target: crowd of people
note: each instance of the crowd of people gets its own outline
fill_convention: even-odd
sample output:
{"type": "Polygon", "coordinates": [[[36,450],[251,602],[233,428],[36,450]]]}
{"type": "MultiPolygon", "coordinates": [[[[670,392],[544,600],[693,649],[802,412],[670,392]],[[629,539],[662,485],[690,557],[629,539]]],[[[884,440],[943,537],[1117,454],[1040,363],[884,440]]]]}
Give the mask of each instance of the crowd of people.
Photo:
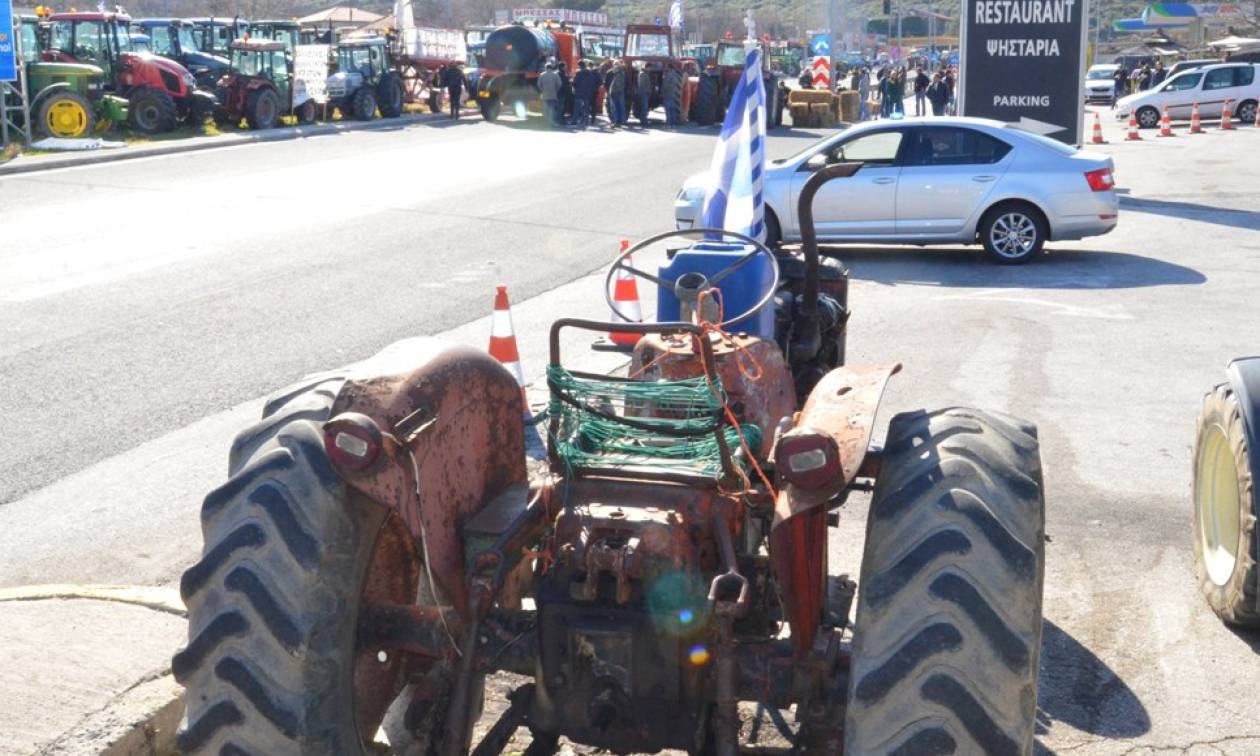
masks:
{"type": "Polygon", "coordinates": [[[1130,70],[1127,70],[1121,65],[1114,74],[1116,97],[1126,93],[1130,94],[1154,88],[1163,82],[1168,77],[1162,61],[1158,61],[1153,65],[1148,61],[1144,61],[1130,70]]]}
{"type": "MultiPolygon", "coordinates": [[[[906,117],[905,100],[911,92],[914,96],[914,116],[934,116],[953,115],[956,109],[957,68],[953,66],[943,67],[931,72],[927,65],[899,66],[889,64],[874,70],[868,66],[858,66],[842,72],[838,69],[834,78],[836,91],[854,91],[858,93],[860,106],[859,119],[906,117]]],[[[814,89],[811,72],[807,69],[801,74],[799,85],[807,89],[814,89]]]]}

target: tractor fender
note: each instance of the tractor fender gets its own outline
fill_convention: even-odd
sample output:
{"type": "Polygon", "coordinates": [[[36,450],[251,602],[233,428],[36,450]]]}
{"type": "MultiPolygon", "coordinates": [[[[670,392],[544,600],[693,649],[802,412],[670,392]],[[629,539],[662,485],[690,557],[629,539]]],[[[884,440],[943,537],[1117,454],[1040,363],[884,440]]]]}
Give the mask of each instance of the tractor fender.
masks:
{"type": "Polygon", "coordinates": [[[52,94],[58,91],[71,88],[68,82],[56,82],[42,89],[32,100],[30,104],[30,110],[35,111],[42,102],[52,94]]]}
{"type": "Polygon", "coordinates": [[[336,468],[348,485],[380,506],[395,510],[427,555],[434,581],[466,622],[470,618],[461,526],[508,488],[526,483],[523,397],[520,386],[503,365],[483,351],[428,338],[416,338],[397,343],[371,359],[353,367],[332,406],[330,425],[350,413],[368,416],[380,431],[383,443],[377,463],[358,473],[336,468]]]}
{"type": "MultiPolygon", "coordinates": [[[[1251,471],[1260,471],[1260,356],[1233,359],[1227,366],[1228,381],[1238,403],[1246,440],[1251,471]]],[[[1260,519],[1260,490],[1253,486],[1252,504],[1255,515],[1260,519]]]]}

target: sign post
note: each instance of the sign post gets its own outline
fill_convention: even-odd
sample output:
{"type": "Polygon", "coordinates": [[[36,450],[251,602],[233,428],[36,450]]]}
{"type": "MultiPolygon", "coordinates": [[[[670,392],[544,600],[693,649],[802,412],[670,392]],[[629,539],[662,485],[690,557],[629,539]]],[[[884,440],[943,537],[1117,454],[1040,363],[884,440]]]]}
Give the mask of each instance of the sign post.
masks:
{"type": "Polygon", "coordinates": [[[958,99],[960,115],[1005,121],[1072,145],[1083,143],[1084,112],[1082,90],[1085,65],[1088,0],[963,0],[961,22],[961,55],[958,99]]]}

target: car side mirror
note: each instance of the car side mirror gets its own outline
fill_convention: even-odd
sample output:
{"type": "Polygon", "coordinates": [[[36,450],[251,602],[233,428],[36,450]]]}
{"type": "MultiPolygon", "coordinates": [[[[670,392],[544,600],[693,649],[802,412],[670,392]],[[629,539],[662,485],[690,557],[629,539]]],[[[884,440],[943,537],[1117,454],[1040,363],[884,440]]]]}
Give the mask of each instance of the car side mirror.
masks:
{"type": "Polygon", "coordinates": [[[812,172],[820,170],[829,164],[828,157],[825,153],[817,153],[809,158],[805,164],[806,169],[812,172]]]}

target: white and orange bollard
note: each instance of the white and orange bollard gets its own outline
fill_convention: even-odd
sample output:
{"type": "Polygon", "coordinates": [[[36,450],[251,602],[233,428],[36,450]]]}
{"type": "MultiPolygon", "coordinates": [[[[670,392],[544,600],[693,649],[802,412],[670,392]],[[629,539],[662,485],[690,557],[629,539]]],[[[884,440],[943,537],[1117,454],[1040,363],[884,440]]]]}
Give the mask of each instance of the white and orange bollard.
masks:
{"type": "Polygon", "coordinates": [[[1164,105],[1163,108],[1159,137],[1174,137],[1175,135],[1172,130],[1170,118],[1167,105],[1164,105]]]}
{"type": "Polygon", "coordinates": [[[1189,133],[1194,134],[1198,134],[1203,133],[1199,104],[1196,100],[1193,104],[1189,133]]]}
{"type": "Polygon", "coordinates": [[[1126,139],[1126,141],[1141,141],[1142,139],[1139,132],[1136,118],[1135,111],[1131,108],[1126,139]]]}
{"type": "Polygon", "coordinates": [[[1106,144],[1103,134],[1099,114],[1095,111],[1095,121],[1093,126],[1092,139],[1092,144],[1106,144]]]}
{"type": "Polygon", "coordinates": [[[495,358],[513,375],[521,389],[524,399],[524,378],[512,318],[506,285],[497,285],[488,351],[491,356],[495,358]]]}
{"type": "MultiPolygon", "coordinates": [[[[624,269],[618,269],[614,284],[613,297],[612,322],[623,322],[641,323],[643,319],[642,308],[634,275],[624,269]]],[[[635,333],[612,331],[608,335],[609,340],[619,346],[633,348],[642,335],[635,333]]],[[[628,240],[622,240],[620,252],[624,254],[629,245],[628,240]]],[[[633,266],[633,258],[627,258],[626,263],[633,266]]]]}
{"type": "Polygon", "coordinates": [[[1231,104],[1231,100],[1227,98],[1224,102],[1220,125],[1220,130],[1233,130],[1231,104]]]}

